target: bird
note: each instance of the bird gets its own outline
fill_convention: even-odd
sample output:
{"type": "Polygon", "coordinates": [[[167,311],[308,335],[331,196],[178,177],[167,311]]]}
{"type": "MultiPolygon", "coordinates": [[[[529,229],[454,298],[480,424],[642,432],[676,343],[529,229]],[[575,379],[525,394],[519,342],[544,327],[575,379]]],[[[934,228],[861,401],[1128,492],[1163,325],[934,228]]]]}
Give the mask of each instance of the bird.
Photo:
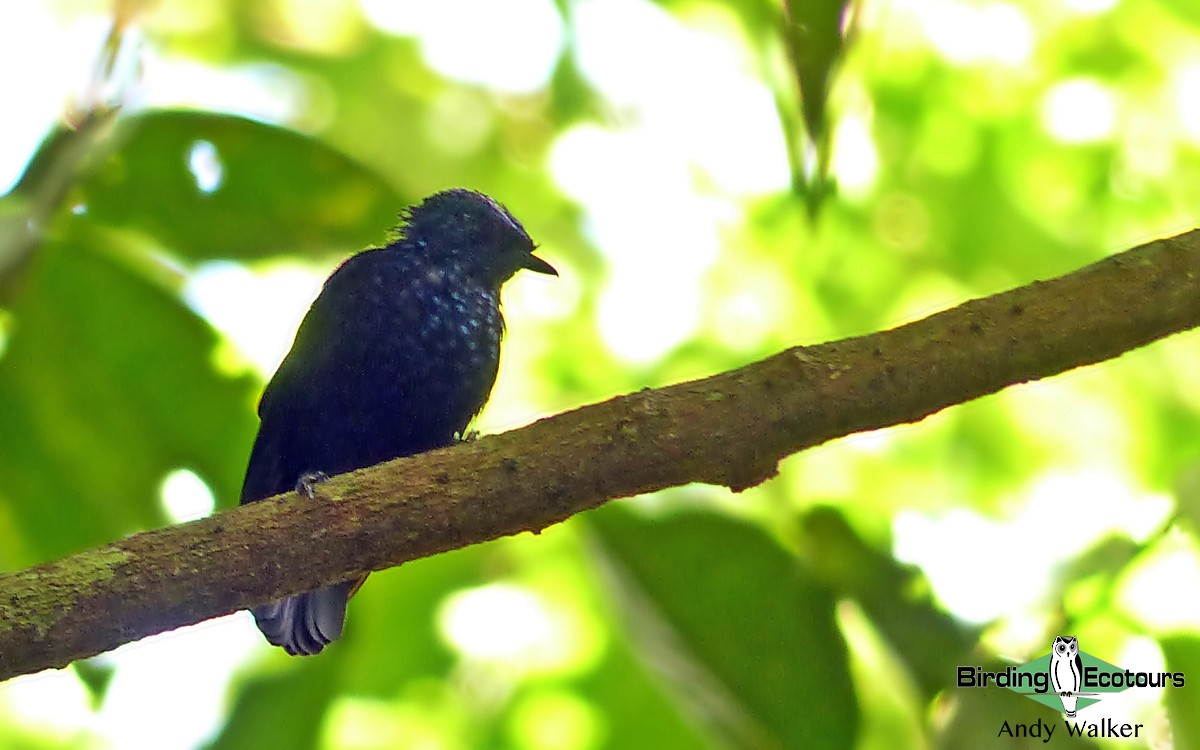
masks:
{"type": "MultiPolygon", "coordinates": [[[[552,265],[532,253],[537,246],[509,209],[480,192],[459,188],[436,193],[400,213],[400,222],[388,244],[353,254],[329,276],[298,328],[291,348],[266,386],[258,404],[259,427],[250,455],[240,497],[241,505],[292,491],[312,497],[314,483],[322,478],[453,444],[483,407],[495,383],[505,325],[500,306],[500,287],[520,269],[558,276],[552,265]]],[[[254,619],[267,641],[293,655],[315,655],[342,635],[348,602],[366,575],[251,608],[254,619]]]]}
{"type": "Polygon", "coordinates": [[[1075,718],[1079,692],[1082,685],[1082,667],[1077,638],[1073,636],[1056,636],[1053,642],[1049,670],[1053,686],[1063,705],[1065,715],[1069,718],[1075,718]]]}

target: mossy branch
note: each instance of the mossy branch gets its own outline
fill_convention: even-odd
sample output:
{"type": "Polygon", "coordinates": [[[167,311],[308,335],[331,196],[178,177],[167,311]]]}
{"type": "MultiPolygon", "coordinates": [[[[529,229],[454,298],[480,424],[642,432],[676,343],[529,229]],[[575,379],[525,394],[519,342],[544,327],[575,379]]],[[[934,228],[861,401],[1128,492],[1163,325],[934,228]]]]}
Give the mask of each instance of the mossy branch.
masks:
{"type": "Polygon", "coordinates": [[[343,475],[320,485],[315,501],[286,496],[219,513],[203,520],[144,533],[48,564],[0,576],[0,679],[61,665],[155,633],[210,618],[363,573],[502,536],[541,529],[610,500],[698,481],[744,490],[773,476],[780,458],[849,433],[919,420],[944,408],[1023,382],[1109,359],[1170,334],[1200,325],[1200,230],[1132,249],[1070,274],[978,300],[889,331],[814,346],[794,348],[748,366],[700,380],[631,394],[548,418],[521,429],[343,475]]]}

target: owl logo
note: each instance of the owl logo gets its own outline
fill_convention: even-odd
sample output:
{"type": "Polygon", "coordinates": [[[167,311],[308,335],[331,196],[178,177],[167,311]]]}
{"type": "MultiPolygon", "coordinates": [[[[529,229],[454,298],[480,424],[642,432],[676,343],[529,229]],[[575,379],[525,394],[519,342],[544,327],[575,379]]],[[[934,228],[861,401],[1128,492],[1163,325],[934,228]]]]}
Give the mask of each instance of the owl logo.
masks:
{"type": "Polygon", "coordinates": [[[1056,636],[1053,643],[1049,668],[1049,675],[1055,691],[1060,697],[1066,717],[1075,718],[1079,692],[1082,685],[1083,671],[1077,638],[1073,636],[1056,636]]]}

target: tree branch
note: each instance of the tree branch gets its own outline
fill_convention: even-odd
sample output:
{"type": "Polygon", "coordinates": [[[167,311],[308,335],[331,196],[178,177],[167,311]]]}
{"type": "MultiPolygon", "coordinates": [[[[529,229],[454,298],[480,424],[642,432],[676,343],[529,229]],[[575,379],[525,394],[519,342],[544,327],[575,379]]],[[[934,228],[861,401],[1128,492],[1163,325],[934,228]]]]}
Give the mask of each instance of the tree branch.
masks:
{"type": "Polygon", "coordinates": [[[313,502],[287,496],[221,512],[203,520],[138,534],[116,543],[33,568],[0,576],[0,679],[68,663],[148,635],[417,558],[527,530],[534,532],[610,500],[698,481],[744,490],[773,476],[780,458],[849,433],[915,421],[947,407],[1020,383],[1108,359],[1172,333],[1200,325],[1200,229],[1176,237],[1152,242],[1062,277],[974,301],[893,330],[815,346],[794,348],[748,366],[696,381],[630,394],[542,420],[525,428],[343,475],[321,484],[313,502]]]}

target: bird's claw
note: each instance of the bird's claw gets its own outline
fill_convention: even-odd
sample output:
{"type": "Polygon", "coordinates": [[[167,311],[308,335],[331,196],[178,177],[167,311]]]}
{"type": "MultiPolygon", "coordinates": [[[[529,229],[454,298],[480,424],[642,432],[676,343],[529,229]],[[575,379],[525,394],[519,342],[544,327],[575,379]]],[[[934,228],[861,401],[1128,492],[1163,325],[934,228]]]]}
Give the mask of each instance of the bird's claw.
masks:
{"type": "Polygon", "coordinates": [[[454,438],[459,442],[476,442],[480,437],[481,433],[477,430],[470,430],[462,432],[456,432],[454,438]]]}
{"type": "Polygon", "coordinates": [[[329,479],[328,475],[321,471],[311,471],[301,474],[296,483],[295,487],[295,491],[299,494],[311,500],[315,498],[316,494],[316,485],[329,479]]]}

